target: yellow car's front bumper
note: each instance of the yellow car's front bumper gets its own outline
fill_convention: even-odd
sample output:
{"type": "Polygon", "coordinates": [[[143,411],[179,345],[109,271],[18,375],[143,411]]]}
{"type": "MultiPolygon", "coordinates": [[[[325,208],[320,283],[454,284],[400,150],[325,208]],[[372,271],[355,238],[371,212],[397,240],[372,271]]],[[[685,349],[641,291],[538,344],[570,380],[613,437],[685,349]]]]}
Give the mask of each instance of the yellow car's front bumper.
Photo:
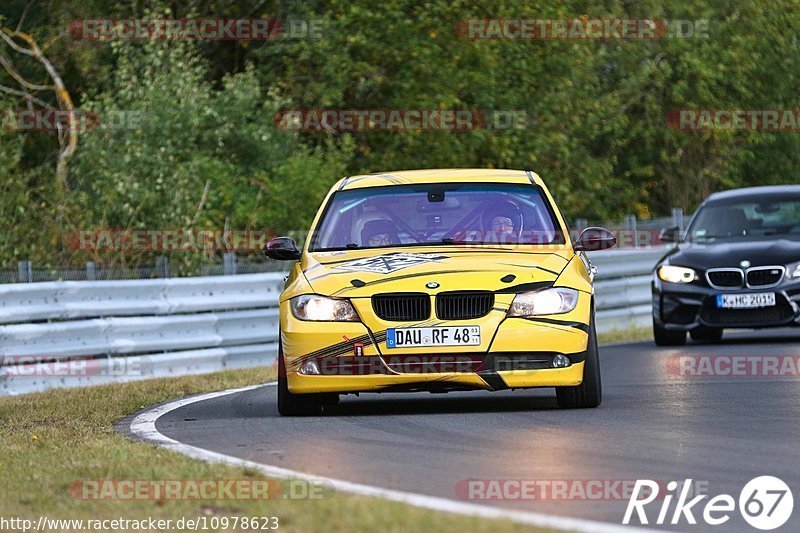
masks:
{"type": "MultiPolygon", "coordinates": [[[[466,370],[463,365],[455,372],[443,364],[440,370],[398,371],[396,366],[387,365],[396,355],[394,350],[386,347],[386,326],[371,322],[369,327],[361,322],[313,322],[297,320],[292,314],[287,300],[281,303],[281,340],[289,390],[294,394],[432,390],[450,390],[473,389],[496,390],[510,388],[578,386],[583,380],[584,358],[587,351],[591,295],[581,292],[577,307],[569,313],[531,319],[505,317],[507,306],[501,303],[486,317],[468,322],[482,327],[482,345],[471,350],[456,347],[406,349],[402,355],[409,358],[426,359],[466,357],[475,361],[475,367],[466,370]],[[507,362],[532,354],[544,360],[557,354],[566,355],[573,364],[564,368],[517,369],[514,365],[496,365],[496,358],[501,357],[507,362]],[[322,371],[317,375],[302,372],[303,364],[313,360],[322,371]]],[[[397,324],[392,327],[411,327],[411,324],[397,324]]],[[[436,322],[443,326],[459,324],[436,322]]]]}
{"type": "MultiPolygon", "coordinates": [[[[296,394],[311,393],[332,393],[431,390],[433,391],[471,389],[498,390],[478,373],[451,373],[408,374],[386,375],[379,374],[352,376],[345,376],[288,374],[289,391],[296,394]]],[[[497,375],[501,378],[506,388],[519,388],[569,386],[579,385],[582,381],[584,363],[580,362],[567,368],[553,369],[498,371],[497,375]]]]}

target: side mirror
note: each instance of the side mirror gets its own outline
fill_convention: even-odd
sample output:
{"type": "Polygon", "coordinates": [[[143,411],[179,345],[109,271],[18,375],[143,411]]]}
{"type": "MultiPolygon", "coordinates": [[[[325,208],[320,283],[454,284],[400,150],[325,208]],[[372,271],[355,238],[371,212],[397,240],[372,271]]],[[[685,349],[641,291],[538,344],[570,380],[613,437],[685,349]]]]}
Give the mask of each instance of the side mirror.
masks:
{"type": "Polygon", "coordinates": [[[301,257],[301,252],[298,248],[294,239],[289,237],[278,237],[267,242],[264,248],[264,252],[267,257],[276,260],[299,260],[301,257]]]}
{"type": "Polygon", "coordinates": [[[612,232],[604,228],[598,227],[586,227],[580,234],[573,247],[575,251],[594,251],[601,250],[613,247],[616,243],[616,237],[612,232]]]}
{"type": "Polygon", "coordinates": [[[662,228],[659,232],[658,237],[658,241],[664,243],[676,243],[679,239],[679,226],[671,226],[673,227],[662,228]]]}

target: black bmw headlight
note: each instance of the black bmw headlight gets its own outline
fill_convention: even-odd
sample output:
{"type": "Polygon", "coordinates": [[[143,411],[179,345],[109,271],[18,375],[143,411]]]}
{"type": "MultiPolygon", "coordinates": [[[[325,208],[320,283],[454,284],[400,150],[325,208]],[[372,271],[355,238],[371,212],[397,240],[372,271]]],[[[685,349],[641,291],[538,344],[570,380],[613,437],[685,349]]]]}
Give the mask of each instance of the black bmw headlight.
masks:
{"type": "Polygon", "coordinates": [[[787,266],[786,273],[786,278],[793,281],[796,280],[800,280],[800,262],[796,262],[787,266]]]}
{"type": "Polygon", "coordinates": [[[671,265],[663,265],[657,269],[657,274],[660,279],[667,282],[676,283],[689,283],[698,279],[696,271],[690,268],[671,265]]]}

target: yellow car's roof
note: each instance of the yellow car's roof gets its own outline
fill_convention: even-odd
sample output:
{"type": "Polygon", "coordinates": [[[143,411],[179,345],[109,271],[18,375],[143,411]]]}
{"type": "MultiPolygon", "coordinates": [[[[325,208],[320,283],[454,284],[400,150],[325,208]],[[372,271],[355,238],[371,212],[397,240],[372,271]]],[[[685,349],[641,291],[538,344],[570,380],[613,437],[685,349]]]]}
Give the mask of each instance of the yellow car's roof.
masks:
{"type": "Polygon", "coordinates": [[[459,182],[464,183],[533,183],[537,185],[543,185],[540,177],[533,171],[497,169],[425,169],[415,170],[395,171],[353,176],[341,179],[336,185],[336,189],[345,190],[369,187],[412,184],[451,183],[459,182]]]}

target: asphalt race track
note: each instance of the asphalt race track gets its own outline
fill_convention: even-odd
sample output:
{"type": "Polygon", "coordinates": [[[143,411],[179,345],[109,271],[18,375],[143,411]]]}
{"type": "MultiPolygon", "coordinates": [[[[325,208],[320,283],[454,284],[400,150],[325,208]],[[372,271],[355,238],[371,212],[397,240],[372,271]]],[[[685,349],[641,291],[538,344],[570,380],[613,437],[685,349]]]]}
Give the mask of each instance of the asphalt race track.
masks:
{"type": "MultiPolygon", "coordinates": [[[[312,418],[281,418],[276,412],[276,387],[264,387],[185,406],[162,417],[156,426],[160,432],[183,443],[262,463],[338,479],[454,499],[458,482],[465,479],[594,480],[701,480],[712,496],[725,493],[737,500],[746,481],[765,474],[779,477],[794,490],[795,508],[790,521],[778,531],[800,531],[800,382],[797,378],[757,377],[680,377],[668,373],[668,363],[674,354],[744,356],[800,355],[800,332],[793,330],[731,333],[718,345],[692,343],[676,349],[658,348],[651,342],[609,346],[600,349],[605,400],[598,410],[557,410],[552,390],[431,394],[395,394],[346,396],[323,416],[312,418]]],[[[621,524],[627,499],[483,500],[488,505],[621,524]]],[[[668,528],[686,531],[754,531],[735,510],[732,520],[723,526],[689,525],[685,520],[668,528]]],[[[661,506],[660,499],[647,507],[652,528],[661,506]]],[[[705,500],[693,509],[700,525],[705,500]]]]}

